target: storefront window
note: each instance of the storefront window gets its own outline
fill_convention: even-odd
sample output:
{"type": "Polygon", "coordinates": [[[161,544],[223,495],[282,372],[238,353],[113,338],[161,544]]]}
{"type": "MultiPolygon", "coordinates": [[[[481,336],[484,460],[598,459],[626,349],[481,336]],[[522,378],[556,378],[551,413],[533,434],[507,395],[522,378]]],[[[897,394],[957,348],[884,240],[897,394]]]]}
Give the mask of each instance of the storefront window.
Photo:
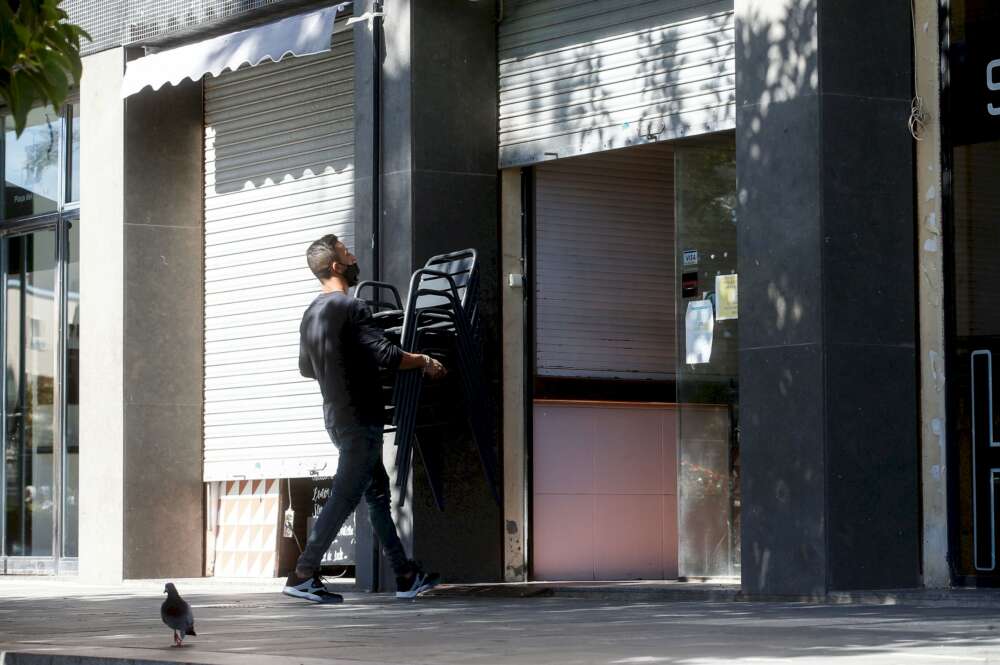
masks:
{"type": "Polygon", "coordinates": [[[730,137],[718,143],[704,140],[675,149],[677,304],[679,447],[678,481],[679,571],[681,577],[739,576],[740,572],[740,510],[738,414],[738,354],[737,247],[735,208],[735,150],[730,137]]]}
{"type": "Polygon", "coordinates": [[[1000,579],[998,516],[995,497],[1000,490],[1000,453],[994,442],[1000,437],[1000,393],[992,388],[1000,383],[1000,265],[995,258],[1000,254],[1000,116],[1000,45],[995,38],[1000,26],[1000,7],[992,0],[953,0],[950,7],[949,54],[950,79],[947,94],[950,120],[945,132],[951,143],[951,270],[949,286],[951,321],[948,376],[951,405],[950,411],[953,481],[956,487],[958,524],[955,569],[962,576],[1000,579]]]}
{"type": "Polygon", "coordinates": [[[8,115],[4,120],[4,220],[42,214],[56,211],[59,205],[60,163],[60,147],[62,143],[62,120],[59,114],[49,108],[36,108],[29,112],[26,128],[19,138],[15,135],[13,117],[8,115]]]}
{"type": "Polygon", "coordinates": [[[24,557],[52,559],[53,572],[59,570],[57,558],[78,556],[79,526],[79,425],[79,220],[71,204],[80,198],[80,103],[71,101],[61,112],[39,107],[29,113],[23,134],[15,136],[13,118],[1,115],[4,180],[0,213],[0,272],[4,286],[0,311],[0,344],[4,350],[5,377],[2,419],[4,423],[0,504],[0,557],[7,557],[6,570],[37,570],[38,562],[24,561],[24,557]]]}
{"type": "Polygon", "coordinates": [[[80,197],[80,130],[81,122],[80,111],[81,107],[79,103],[72,103],[69,108],[68,122],[70,139],[69,144],[69,157],[67,161],[67,181],[68,185],[67,192],[67,202],[78,202],[80,197]]]}
{"type": "Polygon", "coordinates": [[[6,555],[11,556],[51,556],[53,552],[53,532],[54,504],[57,499],[54,482],[55,415],[56,341],[57,337],[55,292],[56,260],[56,233],[53,229],[5,238],[3,250],[7,259],[4,326],[6,334],[5,459],[5,504],[6,555]]]}
{"type": "Polygon", "coordinates": [[[63,557],[78,557],[79,531],[79,364],[80,342],[80,314],[79,221],[74,219],[68,222],[66,272],[66,286],[67,294],[66,315],[65,396],[66,402],[64,434],[63,513],[63,557]]]}

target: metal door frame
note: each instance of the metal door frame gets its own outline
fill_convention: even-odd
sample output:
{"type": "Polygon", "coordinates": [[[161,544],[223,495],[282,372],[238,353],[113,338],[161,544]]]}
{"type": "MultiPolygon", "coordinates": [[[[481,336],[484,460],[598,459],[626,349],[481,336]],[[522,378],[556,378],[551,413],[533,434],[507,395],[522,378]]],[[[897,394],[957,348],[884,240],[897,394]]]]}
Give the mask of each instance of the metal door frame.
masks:
{"type": "MultiPolygon", "coordinates": [[[[53,399],[53,465],[52,556],[7,556],[5,515],[6,487],[6,463],[0,464],[0,573],[13,574],[44,574],[75,573],[78,567],[78,558],[63,556],[63,538],[64,469],[66,454],[65,423],[66,408],[67,330],[66,326],[67,296],[65,279],[68,256],[68,225],[79,220],[78,210],[48,214],[9,224],[0,229],[0,278],[4,287],[0,292],[0,318],[7,310],[7,294],[6,283],[8,271],[7,241],[16,237],[25,237],[33,233],[50,230],[55,232],[55,265],[53,311],[55,326],[52,352],[54,356],[53,399]]],[[[0,323],[0,364],[6,368],[8,331],[4,323],[0,323]]],[[[0,403],[0,418],[6,427],[6,398],[7,378],[5,370],[0,377],[0,392],[4,398],[0,403]]],[[[6,453],[6,431],[0,443],[0,452],[6,453]]]]}

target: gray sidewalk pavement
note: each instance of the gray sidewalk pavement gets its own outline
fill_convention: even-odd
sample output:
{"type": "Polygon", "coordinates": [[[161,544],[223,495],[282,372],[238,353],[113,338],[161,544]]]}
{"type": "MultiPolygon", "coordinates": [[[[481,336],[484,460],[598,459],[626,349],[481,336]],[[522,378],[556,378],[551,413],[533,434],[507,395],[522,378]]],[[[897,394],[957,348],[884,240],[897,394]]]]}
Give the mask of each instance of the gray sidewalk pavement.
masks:
{"type": "Polygon", "coordinates": [[[177,580],[177,586],[194,608],[198,633],[181,649],[171,647],[170,631],[159,621],[158,608],[163,596],[161,581],[131,582],[115,586],[87,586],[75,580],[0,578],[0,652],[5,652],[3,665],[105,665],[115,662],[142,665],[159,661],[227,665],[350,663],[356,665],[415,663],[420,664],[656,664],[699,665],[767,662],[868,664],[911,663],[1000,663],[1000,607],[949,607],[917,600],[903,605],[782,603],[693,600],[637,600],[635,595],[536,595],[532,597],[508,597],[446,589],[442,595],[401,602],[390,596],[348,592],[343,605],[314,606],[280,596],[280,580],[177,580]]]}

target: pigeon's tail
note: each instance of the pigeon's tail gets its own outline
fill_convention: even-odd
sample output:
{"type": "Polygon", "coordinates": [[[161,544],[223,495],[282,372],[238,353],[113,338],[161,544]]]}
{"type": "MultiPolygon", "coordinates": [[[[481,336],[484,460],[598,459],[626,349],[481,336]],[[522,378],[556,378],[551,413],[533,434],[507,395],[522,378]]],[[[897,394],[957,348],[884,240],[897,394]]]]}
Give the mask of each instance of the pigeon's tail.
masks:
{"type": "Polygon", "coordinates": [[[197,635],[193,627],[194,626],[190,627],[186,630],[185,635],[196,636],[198,636],[197,635]]]}

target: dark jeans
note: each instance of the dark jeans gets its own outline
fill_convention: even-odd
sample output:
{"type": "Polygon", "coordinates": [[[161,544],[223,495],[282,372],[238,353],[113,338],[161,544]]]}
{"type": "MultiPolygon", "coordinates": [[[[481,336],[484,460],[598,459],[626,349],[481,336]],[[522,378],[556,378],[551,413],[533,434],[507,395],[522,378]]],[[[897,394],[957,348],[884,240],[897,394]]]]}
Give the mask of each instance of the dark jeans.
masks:
{"type": "Polygon", "coordinates": [[[405,570],[407,558],[391,516],[389,479],[382,461],[383,426],[348,425],[327,430],[339,452],[338,466],[332,482],[331,493],[312,528],[305,548],[297,562],[296,571],[301,576],[311,575],[319,570],[322,558],[331,545],[347,517],[354,511],[363,494],[367,502],[370,522],[394,570],[398,574],[405,570]]]}

